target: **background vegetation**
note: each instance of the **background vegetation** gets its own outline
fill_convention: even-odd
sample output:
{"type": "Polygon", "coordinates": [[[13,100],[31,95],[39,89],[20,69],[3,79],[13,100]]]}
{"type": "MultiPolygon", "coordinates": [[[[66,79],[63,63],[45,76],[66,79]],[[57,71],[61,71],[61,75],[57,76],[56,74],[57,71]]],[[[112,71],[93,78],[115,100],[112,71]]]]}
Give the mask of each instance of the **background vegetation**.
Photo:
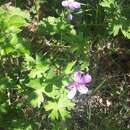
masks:
{"type": "Polygon", "coordinates": [[[63,7],[60,0],[0,0],[0,126],[0,130],[130,130],[130,42],[130,0],[76,0],[81,3],[80,9],[71,11],[68,9],[63,7]],[[73,100],[67,99],[68,90],[67,86],[72,80],[72,76],[75,71],[80,71],[91,74],[92,78],[92,82],[89,87],[89,91],[87,95],[77,94],[73,100]],[[73,16],[72,20],[67,18],[69,13],[73,16]]]}

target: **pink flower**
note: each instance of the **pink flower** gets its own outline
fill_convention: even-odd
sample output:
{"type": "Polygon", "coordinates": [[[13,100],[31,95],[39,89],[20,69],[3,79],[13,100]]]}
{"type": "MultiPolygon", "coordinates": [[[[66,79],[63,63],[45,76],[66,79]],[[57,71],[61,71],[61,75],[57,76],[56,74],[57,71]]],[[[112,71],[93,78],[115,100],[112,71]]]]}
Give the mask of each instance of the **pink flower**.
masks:
{"type": "Polygon", "coordinates": [[[68,97],[69,99],[73,99],[76,94],[77,91],[81,93],[82,94],[87,94],[88,92],[88,88],[86,86],[90,85],[89,84],[92,80],[92,79],[91,75],[87,74],[83,74],[82,72],[78,71],[79,72],[75,72],[74,75],[74,82],[70,83],[68,86],[68,87],[70,90],[69,94],[68,92],[68,97]]]}
{"type": "Polygon", "coordinates": [[[80,9],[81,5],[80,3],[73,0],[63,0],[65,1],[61,1],[63,2],[61,3],[63,7],[73,10],[78,9],[80,9]]]}
{"type": "Polygon", "coordinates": [[[90,83],[92,79],[91,75],[87,74],[83,74],[82,72],[78,71],[74,73],[74,78],[75,82],[77,82],[81,84],[86,84],[90,83]]]}

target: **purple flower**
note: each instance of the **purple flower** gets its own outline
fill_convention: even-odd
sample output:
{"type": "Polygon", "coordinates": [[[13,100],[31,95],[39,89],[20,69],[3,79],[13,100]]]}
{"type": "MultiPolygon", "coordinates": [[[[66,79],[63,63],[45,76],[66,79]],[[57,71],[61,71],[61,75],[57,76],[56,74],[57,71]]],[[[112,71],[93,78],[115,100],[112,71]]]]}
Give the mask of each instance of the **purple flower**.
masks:
{"type": "Polygon", "coordinates": [[[63,2],[61,3],[63,7],[73,10],[78,9],[80,9],[81,5],[80,3],[73,0],[63,0],[65,1],[61,1],[63,2]]]}
{"type": "Polygon", "coordinates": [[[90,83],[92,79],[91,75],[87,74],[83,74],[82,72],[78,71],[74,73],[74,80],[79,83],[82,84],[86,84],[90,83]]]}
{"type": "Polygon", "coordinates": [[[88,88],[86,86],[90,85],[89,84],[92,80],[92,79],[91,75],[87,74],[83,74],[82,72],[78,71],[79,72],[75,72],[74,75],[74,82],[70,83],[68,86],[68,87],[70,90],[70,92],[68,94],[68,98],[71,99],[75,96],[77,91],[78,91],[82,94],[87,94],[88,90],[88,88]]]}

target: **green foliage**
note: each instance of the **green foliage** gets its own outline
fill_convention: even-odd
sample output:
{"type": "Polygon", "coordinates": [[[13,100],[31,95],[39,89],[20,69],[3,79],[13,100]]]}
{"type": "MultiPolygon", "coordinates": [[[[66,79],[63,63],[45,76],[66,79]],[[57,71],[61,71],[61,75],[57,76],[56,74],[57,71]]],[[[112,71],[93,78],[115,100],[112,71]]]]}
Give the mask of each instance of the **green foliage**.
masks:
{"type": "Polygon", "coordinates": [[[6,6],[1,6],[0,9],[0,13],[1,11],[0,16],[1,17],[0,22],[1,28],[2,30],[5,29],[8,31],[12,31],[10,30],[14,31],[10,28],[13,28],[17,30],[26,25],[27,23],[27,19],[28,21],[30,17],[28,12],[26,11],[22,11],[21,9],[13,7],[14,6],[10,6],[6,5],[8,6],[4,5],[6,6]]]}
{"type": "MultiPolygon", "coordinates": [[[[81,0],[81,9],[72,11],[61,6],[61,1],[53,0],[33,0],[35,1],[27,0],[17,0],[19,1],[8,0],[12,3],[6,3],[2,0],[0,8],[0,129],[17,130],[70,130],[77,126],[73,125],[75,121],[75,117],[71,118],[71,115],[76,116],[76,120],[80,121],[81,118],[85,118],[85,130],[98,130],[102,125],[105,130],[120,128],[119,126],[127,115],[128,110],[125,102],[117,104],[113,103],[111,108],[114,114],[107,112],[109,107],[98,105],[91,100],[95,94],[100,99],[99,103],[103,100],[103,102],[110,100],[115,101],[117,94],[121,91],[118,99],[123,100],[128,90],[124,86],[118,90],[115,86],[111,85],[111,80],[107,85],[110,84],[112,91],[111,93],[106,90],[104,91],[108,93],[109,97],[102,99],[103,94],[102,93],[103,89],[106,89],[105,85],[106,81],[105,77],[110,77],[99,73],[109,73],[99,70],[103,58],[103,63],[109,67],[112,63],[107,63],[107,54],[114,50],[111,46],[107,48],[109,42],[115,47],[115,43],[112,44],[111,41],[117,41],[117,38],[125,40],[130,40],[130,14],[129,16],[130,8],[129,9],[130,3],[123,0],[94,0],[96,1],[88,0],[81,0]],[[67,87],[72,81],[72,76],[75,71],[81,71],[85,73],[92,73],[93,81],[89,89],[91,89],[86,97],[77,94],[75,100],[69,100],[67,96],[69,91],[67,87]],[[67,19],[68,14],[74,15],[72,20],[67,19]],[[127,7],[125,7],[124,3],[128,3],[127,7]],[[125,115],[121,115],[124,111],[125,115]],[[100,118],[104,120],[100,122],[100,118]]],[[[126,81],[127,78],[124,76],[126,81]]],[[[79,125],[79,130],[81,129],[79,125]]]]}
{"type": "Polygon", "coordinates": [[[103,0],[100,4],[102,7],[111,9],[112,8],[117,8],[118,6],[117,1],[115,0],[103,0]]]}
{"type": "Polygon", "coordinates": [[[122,33],[124,36],[125,37],[129,39],[130,39],[130,25],[128,21],[129,17],[126,17],[123,12],[124,12],[124,8],[122,8],[121,3],[115,0],[104,0],[99,4],[105,9],[103,10],[107,13],[105,14],[106,16],[106,21],[108,25],[108,29],[109,33],[113,35],[114,36],[116,36],[120,33],[118,32],[122,32],[122,33]]]}
{"type": "Polygon", "coordinates": [[[66,67],[65,68],[65,74],[69,74],[72,73],[72,69],[75,64],[75,61],[68,63],[66,67]]]}
{"type": "Polygon", "coordinates": [[[36,59],[34,60],[32,57],[26,56],[25,60],[28,62],[31,62],[29,63],[28,63],[27,67],[30,68],[32,68],[29,74],[29,77],[32,78],[37,78],[35,77],[40,78],[41,78],[45,72],[49,69],[49,66],[47,62],[46,63],[44,58],[43,60],[40,56],[36,55],[36,59]]]}
{"type": "Polygon", "coordinates": [[[39,81],[40,80],[32,80],[29,82],[29,86],[34,89],[34,90],[29,93],[28,98],[29,102],[32,106],[37,107],[38,106],[39,108],[41,104],[44,100],[42,92],[43,92],[43,88],[39,81]]]}
{"type": "Polygon", "coordinates": [[[51,114],[50,112],[49,116],[52,120],[56,119],[60,119],[58,118],[61,117],[63,120],[64,120],[69,117],[70,117],[70,113],[67,111],[70,110],[74,107],[74,103],[72,103],[69,99],[65,98],[61,98],[57,101],[48,101],[46,106],[45,107],[46,112],[47,111],[51,111],[51,114]],[[60,115],[59,117],[59,113],[60,115]]]}
{"type": "Polygon", "coordinates": [[[73,26],[67,23],[68,22],[61,17],[56,18],[54,17],[49,16],[48,18],[43,18],[41,22],[40,20],[39,27],[39,33],[50,36],[61,35],[75,35],[76,33],[73,26]]]}
{"type": "Polygon", "coordinates": [[[29,16],[28,12],[25,12],[18,8],[16,8],[12,6],[4,6],[0,7],[0,31],[1,29],[0,40],[1,56],[7,55],[10,54],[18,55],[21,54],[28,53],[29,46],[27,46],[27,43],[19,34],[21,30],[21,26],[22,27],[26,26],[27,22],[28,19],[29,21],[29,16]]]}

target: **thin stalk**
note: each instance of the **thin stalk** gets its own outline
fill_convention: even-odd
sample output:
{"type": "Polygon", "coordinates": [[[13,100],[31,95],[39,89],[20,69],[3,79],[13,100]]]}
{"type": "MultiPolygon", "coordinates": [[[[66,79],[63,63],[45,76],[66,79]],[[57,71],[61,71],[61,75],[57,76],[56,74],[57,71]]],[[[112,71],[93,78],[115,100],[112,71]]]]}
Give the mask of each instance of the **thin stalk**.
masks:
{"type": "Polygon", "coordinates": [[[39,0],[34,0],[34,2],[36,13],[36,18],[38,24],[39,21],[39,10],[40,4],[39,0]]]}

